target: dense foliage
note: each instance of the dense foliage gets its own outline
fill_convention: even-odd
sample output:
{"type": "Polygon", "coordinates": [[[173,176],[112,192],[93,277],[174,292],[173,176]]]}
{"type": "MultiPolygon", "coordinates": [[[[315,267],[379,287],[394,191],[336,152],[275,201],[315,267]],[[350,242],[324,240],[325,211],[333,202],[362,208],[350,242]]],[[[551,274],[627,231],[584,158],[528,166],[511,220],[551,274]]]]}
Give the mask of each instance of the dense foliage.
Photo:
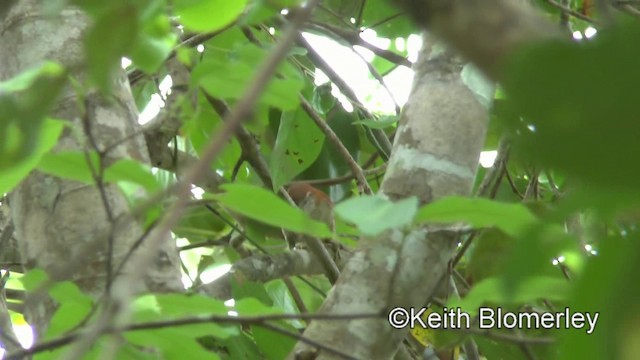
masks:
{"type": "MultiPolygon", "coordinates": [[[[371,94],[358,94],[337,74],[305,37],[299,36],[257,102],[243,128],[250,137],[235,136],[210,165],[226,184],[216,189],[200,189],[173,230],[181,250],[188,289],[197,288],[212,272],[251,254],[288,252],[287,243],[271,231],[275,227],[321,237],[332,234],[324,224],[315,222],[274,194],[294,180],[312,180],[337,203],[335,240],[348,249],[356,246],[359,238],[393,228],[428,223],[464,223],[471,226],[463,232],[453,269],[461,297],[425,299],[433,309],[459,307],[473,314],[480,305],[531,311],[583,311],[600,313],[595,331],[556,329],[465,331],[412,332],[417,342],[441,349],[456,348],[471,335],[485,359],[635,359],[640,351],[640,285],[640,249],[638,221],[640,168],[634,159],[640,152],[640,105],[637,88],[640,83],[640,25],[620,12],[613,25],[601,26],[591,0],[568,1],[565,9],[550,1],[535,1],[539,11],[580,40],[543,43],[523,50],[507,65],[505,80],[495,91],[473,68],[465,75],[466,84],[480,96],[488,96],[487,109],[492,116],[484,150],[500,150],[493,168],[478,168],[474,198],[450,197],[419,208],[415,198],[393,203],[377,197],[360,195],[348,162],[316,120],[325,121],[350,155],[364,169],[373,192],[377,192],[389,153],[380,137],[393,137],[400,114],[375,112],[362,105],[371,94]],[[266,159],[268,174],[256,168],[256,158],[266,159]],[[333,84],[315,82],[319,68],[333,84]],[[244,242],[238,247],[230,239],[238,237],[240,225],[244,242]]],[[[231,109],[252,85],[255,76],[294,15],[298,0],[192,0],[92,1],[74,0],[94,20],[85,40],[89,76],[83,84],[57,63],[46,63],[0,84],[0,193],[8,193],[34,169],[80,182],[95,183],[100,153],[51,153],[66,121],[47,117],[65,84],[72,84],[79,95],[92,85],[107,95],[124,56],[133,63],[126,69],[139,112],[159,95],[166,103],[159,118],[172,122],[170,147],[193,156],[201,155],[231,109]],[[160,96],[159,85],[172,70],[166,64],[177,60],[190,76],[160,96]]],[[[309,313],[318,309],[331,285],[323,276],[306,276],[263,283],[233,280],[231,304],[202,295],[172,294],[141,296],[132,304],[134,327],[122,334],[129,344],[120,348],[117,358],[153,358],[144,347],[154,347],[167,359],[283,359],[290,352],[307,318],[277,314],[300,314],[300,300],[309,313]]],[[[359,46],[374,52],[367,69],[372,79],[381,79],[400,67],[410,66],[406,41],[421,30],[385,0],[347,1],[325,0],[304,27],[305,32],[325,37],[346,46],[345,52],[359,46]],[[359,36],[366,29],[374,29],[378,37],[391,39],[388,49],[369,44],[359,36]]],[[[149,205],[138,190],[142,187],[150,197],[167,189],[182,175],[124,159],[103,170],[101,180],[120,184],[135,210],[144,212],[149,227],[163,214],[164,204],[149,205]]],[[[82,294],[73,284],[65,281],[48,290],[59,307],[41,343],[65,337],[93,314],[94,300],[82,294]]],[[[36,270],[26,274],[10,273],[7,289],[36,289],[46,275],[36,270]]],[[[65,349],[52,346],[37,353],[36,359],[57,358],[65,349]]],[[[110,339],[104,336],[87,356],[97,357],[110,339]]],[[[66,2],[54,1],[45,9],[55,15],[66,2]]],[[[25,323],[18,311],[11,312],[14,323],[25,323]]]]}

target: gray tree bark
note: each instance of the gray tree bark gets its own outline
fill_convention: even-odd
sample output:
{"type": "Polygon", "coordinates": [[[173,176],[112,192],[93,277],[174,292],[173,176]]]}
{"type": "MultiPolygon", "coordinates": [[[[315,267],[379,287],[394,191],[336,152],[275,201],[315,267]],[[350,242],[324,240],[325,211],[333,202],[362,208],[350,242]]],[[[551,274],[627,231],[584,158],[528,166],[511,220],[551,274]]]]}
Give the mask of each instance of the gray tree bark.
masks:
{"type": "MultiPolygon", "coordinates": [[[[108,184],[100,187],[62,179],[34,171],[9,195],[15,229],[21,252],[22,261],[26,269],[42,268],[55,280],[72,279],[83,291],[96,297],[104,294],[108,260],[108,242],[113,243],[112,269],[117,268],[143,234],[143,227],[134,219],[129,219],[128,203],[116,185],[108,184]]],[[[71,75],[82,83],[86,78],[82,38],[91,23],[85,14],[74,8],[63,9],[59,16],[53,17],[42,14],[43,2],[34,0],[15,2],[4,15],[0,24],[0,80],[6,80],[46,60],[56,61],[71,70],[71,75]]],[[[100,151],[120,141],[104,158],[107,166],[120,159],[129,158],[148,163],[149,157],[144,140],[141,136],[133,136],[138,129],[137,112],[126,77],[121,70],[112,83],[113,93],[109,96],[103,96],[92,90],[84,94],[84,111],[78,104],[78,95],[71,86],[65,88],[51,116],[68,121],[68,126],[64,131],[54,151],[100,151]],[[89,140],[85,126],[87,122],[94,144],[89,140]]],[[[182,291],[179,257],[173,240],[167,236],[161,248],[148,249],[144,244],[135,251],[128,263],[135,263],[137,255],[147,251],[156,252],[157,259],[144,275],[144,281],[128,284],[132,293],[151,291],[182,291]]],[[[39,295],[26,302],[29,322],[41,334],[56,307],[39,295]]],[[[118,281],[126,281],[127,271],[126,265],[118,281]]]]}
{"type": "MultiPolygon", "coordinates": [[[[488,115],[486,110],[462,81],[460,74],[464,64],[460,58],[449,52],[433,52],[433,40],[426,37],[418,61],[414,66],[415,73],[413,89],[403,112],[396,135],[389,164],[381,189],[382,194],[394,201],[416,195],[422,205],[445,196],[470,194],[485,136],[488,115]]],[[[321,308],[322,313],[368,313],[383,312],[398,306],[406,308],[422,306],[433,293],[444,275],[456,245],[457,233],[423,226],[406,233],[400,230],[388,231],[374,238],[360,240],[361,245],[347,263],[338,282],[321,308]]],[[[359,359],[390,359],[409,329],[396,330],[384,319],[358,319],[347,321],[313,321],[304,334],[315,341],[359,359]]],[[[291,358],[314,350],[299,342],[291,358]]],[[[340,357],[322,352],[319,359],[331,359],[340,357]]]]}

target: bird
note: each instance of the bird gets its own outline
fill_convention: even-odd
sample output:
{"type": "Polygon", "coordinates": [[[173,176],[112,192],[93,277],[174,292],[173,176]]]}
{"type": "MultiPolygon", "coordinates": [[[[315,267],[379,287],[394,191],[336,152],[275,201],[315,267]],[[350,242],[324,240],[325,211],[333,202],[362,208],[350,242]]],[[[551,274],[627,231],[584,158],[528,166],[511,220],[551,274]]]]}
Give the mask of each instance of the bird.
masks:
{"type": "Polygon", "coordinates": [[[335,225],[333,214],[333,203],[330,198],[326,193],[311,185],[305,182],[296,182],[291,184],[287,187],[287,191],[292,199],[300,209],[310,216],[314,220],[325,223],[333,232],[335,225]]]}

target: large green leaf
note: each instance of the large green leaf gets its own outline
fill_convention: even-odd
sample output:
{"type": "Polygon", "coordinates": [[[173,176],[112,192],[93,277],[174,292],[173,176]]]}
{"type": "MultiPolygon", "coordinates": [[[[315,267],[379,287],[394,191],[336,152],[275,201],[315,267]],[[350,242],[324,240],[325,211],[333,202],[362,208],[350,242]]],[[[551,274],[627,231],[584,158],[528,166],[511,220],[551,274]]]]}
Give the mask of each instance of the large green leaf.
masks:
{"type": "Polygon", "coordinates": [[[48,127],[46,131],[51,132],[58,128],[51,123],[45,124],[43,123],[56,101],[58,94],[66,83],[66,70],[56,63],[45,62],[39,66],[27,70],[11,79],[0,83],[0,170],[9,170],[15,166],[22,166],[22,162],[40,156],[43,148],[39,141],[49,141],[53,133],[45,134],[46,139],[41,138],[44,125],[48,127]]]}
{"type": "MultiPolygon", "coordinates": [[[[261,327],[255,324],[252,328],[252,333],[258,347],[265,356],[266,359],[273,360],[278,360],[287,358],[287,356],[293,349],[296,343],[296,340],[289,336],[275,332],[272,330],[261,327]]],[[[274,325],[287,331],[295,333],[296,329],[289,325],[281,321],[271,325],[274,325]]]]}
{"type": "Polygon", "coordinates": [[[144,330],[128,332],[122,334],[128,341],[137,345],[159,350],[165,359],[211,359],[215,360],[220,358],[217,354],[207,350],[198,343],[195,335],[190,332],[193,326],[187,326],[183,327],[167,327],[160,329],[144,330]]]}
{"type": "MultiPolygon", "coordinates": [[[[252,84],[256,71],[268,54],[263,50],[251,45],[239,48],[228,57],[224,56],[210,57],[195,67],[192,73],[192,84],[202,86],[207,93],[217,98],[224,99],[239,99],[252,84]]],[[[301,75],[291,65],[284,63],[279,68],[280,76],[272,78],[258,101],[263,104],[275,107],[284,110],[293,110],[299,105],[299,94],[304,85],[301,75]]]]}
{"type": "Polygon", "coordinates": [[[174,0],[173,4],[175,12],[179,16],[179,20],[186,29],[198,32],[202,32],[218,30],[229,24],[237,18],[242,12],[246,5],[247,0],[236,0],[232,1],[222,0],[174,0]]]}
{"type": "Polygon", "coordinates": [[[135,66],[148,73],[152,73],[158,70],[172,50],[175,45],[176,39],[177,37],[171,33],[155,36],[144,32],[139,34],[133,47],[129,53],[135,66]]]}
{"type": "Polygon", "coordinates": [[[593,334],[586,334],[584,328],[562,332],[561,358],[589,359],[636,359],[640,332],[640,286],[637,278],[640,271],[640,233],[636,230],[627,232],[625,237],[613,236],[604,239],[598,255],[594,257],[576,283],[572,296],[570,307],[575,311],[600,312],[600,317],[593,334]]]}
{"type": "Polygon", "coordinates": [[[362,15],[362,26],[371,28],[376,31],[378,36],[393,39],[400,37],[406,37],[412,33],[417,32],[416,28],[405,14],[399,8],[392,6],[392,1],[366,1],[362,15]]]}
{"type": "Polygon", "coordinates": [[[213,197],[222,205],[237,213],[272,226],[281,227],[287,230],[319,237],[331,237],[332,235],[326,224],[312,220],[304,212],[297,208],[291,206],[272,193],[264,189],[258,187],[242,184],[226,184],[221,187],[226,191],[213,197]]]}
{"type": "Polygon", "coordinates": [[[449,308],[461,308],[465,312],[474,315],[478,313],[480,307],[486,304],[519,304],[542,299],[546,299],[552,301],[565,301],[569,293],[569,289],[565,279],[553,277],[531,277],[524,282],[523,286],[519,287],[519,291],[515,294],[508,293],[502,279],[498,278],[488,278],[474,285],[470,292],[462,299],[454,299],[450,301],[449,308]]]}
{"type": "Polygon", "coordinates": [[[141,186],[151,193],[160,189],[160,185],[155,176],[151,172],[150,167],[132,159],[120,159],[105,170],[104,175],[104,181],[109,182],[127,181],[141,186]]]}
{"type": "Polygon", "coordinates": [[[392,228],[399,228],[407,225],[412,222],[417,211],[418,201],[414,196],[394,203],[379,196],[362,196],[347,200],[338,204],[335,208],[336,214],[348,221],[354,223],[363,234],[370,235],[375,235],[392,228]]]}
{"type": "Polygon", "coordinates": [[[187,238],[191,242],[204,241],[208,239],[220,237],[222,231],[226,229],[227,223],[220,217],[213,213],[205,207],[199,206],[187,210],[187,211],[181,218],[178,226],[173,228],[172,231],[179,237],[187,238]]]}
{"type": "Polygon", "coordinates": [[[640,167],[629,157],[640,152],[640,122],[638,118],[640,107],[637,88],[640,81],[640,73],[637,60],[640,56],[640,48],[636,45],[640,35],[640,25],[636,23],[632,25],[619,25],[602,32],[594,39],[587,42],[552,42],[529,49],[515,58],[505,79],[504,86],[512,101],[512,113],[524,115],[505,122],[511,131],[513,139],[513,147],[526,158],[543,166],[560,169],[589,186],[613,189],[626,189],[637,193],[637,180],[640,175],[640,167]]]}
{"type": "Polygon", "coordinates": [[[466,270],[467,279],[477,282],[489,277],[497,276],[505,270],[506,263],[511,255],[516,244],[514,239],[498,229],[484,229],[473,241],[473,247],[468,250],[466,254],[469,258],[466,270]]]}
{"type": "MultiPolygon", "coordinates": [[[[252,326],[252,331],[255,340],[258,347],[267,359],[279,359],[286,358],[286,356],[291,350],[295,344],[295,340],[272,331],[258,326],[252,326]]],[[[269,314],[279,314],[284,313],[282,309],[275,306],[269,306],[262,303],[254,298],[245,298],[236,302],[234,308],[240,316],[257,316],[269,314]]],[[[291,332],[296,332],[295,328],[284,321],[272,322],[272,325],[279,327],[291,332]]]]}
{"type": "Polygon", "coordinates": [[[49,291],[50,296],[55,300],[58,306],[48,326],[46,336],[49,338],[61,335],[77,326],[89,315],[93,305],[92,299],[81,291],[73,282],[64,282],[56,283],[49,291]]]}
{"type": "Polygon", "coordinates": [[[485,199],[477,198],[469,198],[453,196],[436,201],[421,208],[416,218],[416,222],[452,222],[463,221],[468,223],[475,227],[488,227],[495,226],[510,235],[519,235],[538,223],[537,219],[523,204],[502,203],[485,199]]]}
{"type": "Polygon", "coordinates": [[[88,157],[84,152],[61,152],[59,153],[50,153],[43,156],[38,166],[39,171],[65,179],[73,180],[89,184],[94,184],[94,178],[91,168],[87,162],[88,158],[92,162],[93,170],[98,171],[99,157],[95,152],[91,152],[88,157]]]}
{"type": "MultiPolygon", "coordinates": [[[[223,61],[210,60],[199,65],[193,73],[194,76],[203,73],[207,75],[200,80],[200,85],[211,95],[218,98],[229,99],[238,99],[244,94],[245,90],[253,78],[254,69],[246,64],[223,61]]],[[[300,89],[299,82],[292,79],[276,79],[271,80],[265,91],[261,96],[259,102],[277,107],[284,110],[292,110],[298,105],[299,101],[297,95],[300,89]]]]}
{"type": "Polygon", "coordinates": [[[8,193],[36,167],[44,154],[48,152],[55,146],[64,126],[64,122],[51,119],[47,119],[43,122],[39,137],[39,141],[35,143],[36,145],[31,154],[22,161],[0,172],[0,193],[8,193]]]}
{"type": "Polygon", "coordinates": [[[284,112],[282,116],[275,144],[270,160],[270,168],[273,179],[273,188],[278,189],[283,185],[287,183],[310,166],[317,158],[323,146],[325,137],[322,132],[301,108],[297,108],[296,110],[288,112],[284,112]]]}
{"type": "MultiPolygon", "coordinates": [[[[200,295],[176,294],[158,294],[156,295],[148,295],[142,296],[136,299],[133,305],[134,311],[134,319],[138,322],[148,322],[197,316],[216,315],[224,317],[228,315],[229,309],[221,301],[200,295]]],[[[236,324],[226,323],[206,322],[186,325],[189,329],[188,334],[193,338],[203,336],[213,336],[220,339],[225,339],[239,334],[239,330],[236,324]]]]}

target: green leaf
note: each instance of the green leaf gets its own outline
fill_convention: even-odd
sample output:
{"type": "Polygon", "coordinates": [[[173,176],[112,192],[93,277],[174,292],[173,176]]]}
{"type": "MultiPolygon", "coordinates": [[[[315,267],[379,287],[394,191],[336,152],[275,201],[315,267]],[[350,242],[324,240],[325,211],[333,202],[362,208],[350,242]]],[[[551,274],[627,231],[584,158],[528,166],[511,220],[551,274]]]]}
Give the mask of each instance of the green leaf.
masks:
{"type": "Polygon", "coordinates": [[[517,114],[512,120],[503,122],[511,131],[514,153],[544,168],[553,167],[594,189],[624,189],[637,194],[637,180],[640,175],[640,167],[629,161],[629,155],[640,153],[640,123],[637,116],[640,112],[637,90],[640,79],[640,71],[636,71],[640,50],[635,44],[640,36],[640,25],[621,22],[617,26],[608,28],[591,41],[579,42],[553,42],[539,45],[522,52],[514,58],[504,83],[505,89],[511,100],[512,113],[517,114]]]}
{"type": "Polygon", "coordinates": [[[301,173],[306,169],[316,160],[322,149],[325,137],[323,133],[302,109],[299,108],[291,112],[283,112],[275,144],[270,160],[270,168],[273,179],[273,189],[278,189],[283,185],[288,183],[296,176],[301,173]]]}
{"type": "Polygon", "coordinates": [[[249,5],[249,9],[246,15],[242,17],[241,23],[248,25],[258,25],[266,22],[274,17],[279,15],[281,10],[276,7],[270,5],[271,0],[251,0],[249,5]]]}
{"type": "Polygon", "coordinates": [[[59,64],[52,62],[45,62],[38,66],[25,70],[15,77],[5,81],[0,82],[0,92],[17,92],[26,90],[33,86],[40,77],[47,77],[54,78],[64,76],[64,68],[59,64]]]}
{"type": "MultiPolygon", "coordinates": [[[[278,279],[267,283],[265,287],[276,308],[281,309],[285,313],[293,314],[300,313],[286,285],[282,280],[278,279]]],[[[298,329],[303,329],[305,326],[303,322],[297,319],[293,319],[286,322],[298,329]]]]}
{"type": "Polygon", "coordinates": [[[331,81],[327,83],[313,88],[313,94],[311,103],[314,109],[320,114],[326,114],[332,109],[333,109],[337,102],[337,100],[331,93],[332,85],[331,81]]]}
{"type": "Polygon", "coordinates": [[[57,96],[66,83],[66,73],[63,68],[54,63],[44,63],[43,65],[30,69],[7,81],[0,83],[0,170],[8,169],[21,163],[31,156],[38,148],[44,121],[57,100],[57,96]]]}
{"type": "Polygon", "coordinates": [[[484,229],[473,241],[473,246],[467,253],[469,258],[466,270],[467,278],[473,279],[473,282],[478,282],[486,278],[497,276],[503,272],[515,246],[516,240],[497,229],[484,229]]]}
{"type": "MultiPolygon", "coordinates": [[[[255,340],[262,353],[264,353],[268,359],[284,359],[291,350],[295,344],[295,340],[267,329],[262,328],[257,325],[252,327],[252,331],[255,340]]],[[[282,310],[276,307],[268,306],[253,298],[245,298],[236,302],[234,307],[240,316],[260,316],[268,314],[283,314],[282,310]]],[[[295,328],[284,321],[278,321],[273,324],[291,332],[297,332],[295,328]]]]}
{"type": "Polygon", "coordinates": [[[565,279],[553,277],[531,277],[524,280],[517,293],[512,295],[507,292],[503,279],[499,278],[488,278],[474,285],[468,294],[462,299],[454,299],[450,301],[448,308],[459,308],[473,316],[477,314],[481,306],[488,304],[519,304],[542,299],[546,299],[552,301],[565,301],[569,293],[569,286],[565,279]]]}
{"type": "Polygon", "coordinates": [[[511,360],[527,360],[527,358],[520,347],[516,344],[511,344],[486,338],[479,336],[473,338],[476,341],[479,351],[486,359],[511,360]]]}
{"type": "Polygon", "coordinates": [[[502,203],[485,199],[460,197],[453,196],[439,200],[427,205],[420,209],[416,218],[416,222],[443,222],[448,223],[461,221],[466,222],[475,227],[490,227],[495,226],[506,233],[513,236],[522,233],[538,223],[537,219],[524,205],[520,204],[502,203]]]}
{"type": "Polygon", "coordinates": [[[234,309],[238,312],[239,316],[258,316],[268,314],[281,314],[284,312],[282,310],[265,304],[261,302],[254,298],[244,298],[235,302],[234,309]]]}
{"type": "Polygon", "coordinates": [[[551,261],[560,255],[564,254],[568,251],[576,251],[577,247],[578,241],[568,234],[567,234],[562,225],[545,222],[531,228],[520,236],[515,247],[507,259],[507,266],[503,274],[505,282],[506,290],[513,294],[523,285],[528,277],[540,275],[555,275],[560,276],[560,270],[551,265],[551,261]]]}
{"type": "Polygon", "coordinates": [[[146,189],[147,191],[152,192],[156,191],[160,189],[160,185],[148,166],[131,159],[120,159],[105,170],[104,175],[104,181],[109,182],[128,181],[139,185],[146,189]]]}
{"type": "Polygon", "coordinates": [[[227,339],[221,340],[219,342],[229,353],[228,359],[260,359],[262,355],[256,345],[254,340],[246,333],[243,333],[238,336],[227,339]]]}
{"type": "MultiPolygon", "coordinates": [[[[260,327],[259,325],[252,325],[252,333],[257,344],[262,353],[266,356],[266,359],[275,360],[286,359],[288,354],[291,352],[296,342],[296,340],[289,336],[283,334],[277,333],[272,330],[260,327]]],[[[279,322],[274,325],[290,332],[296,332],[296,329],[283,322],[279,322]]]]}
{"type": "MultiPolygon", "coordinates": [[[[362,127],[352,125],[354,119],[357,119],[357,112],[349,113],[342,108],[343,107],[339,105],[334,107],[328,115],[326,121],[332,130],[338,137],[354,159],[367,158],[368,156],[363,154],[361,147],[369,144],[363,143],[360,138],[362,127]]],[[[322,149],[316,160],[311,166],[298,176],[299,180],[310,179],[332,178],[339,174],[350,174],[351,170],[344,157],[336,147],[328,141],[325,141],[322,149]]],[[[352,192],[352,182],[345,182],[331,186],[331,190],[327,187],[320,187],[320,189],[327,193],[332,192],[332,196],[336,195],[335,202],[341,200],[352,192]]],[[[376,184],[372,183],[375,192],[376,184]]],[[[357,231],[353,227],[351,232],[357,231]]],[[[336,225],[341,224],[338,221],[336,225]]]]}
{"type": "MultiPolygon", "coordinates": [[[[206,92],[212,96],[222,99],[238,99],[242,97],[248,87],[252,86],[256,71],[260,66],[267,54],[266,51],[252,46],[245,46],[235,53],[233,58],[219,58],[211,57],[196,66],[192,73],[192,84],[202,86],[206,92]]],[[[271,78],[265,90],[260,96],[258,102],[284,110],[294,110],[299,104],[299,94],[303,87],[304,83],[298,72],[285,62],[279,69],[282,76],[271,78]]]]}
{"type": "Polygon", "coordinates": [[[39,268],[35,268],[30,270],[21,277],[19,279],[23,286],[26,291],[33,291],[46,282],[49,278],[45,271],[39,268]]]}
{"type": "Polygon", "coordinates": [[[214,195],[214,198],[222,205],[233,211],[245,216],[273,226],[280,227],[295,232],[318,237],[331,237],[332,235],[326,224],[311,219],[301,210],[291,206],[272,193],[264,189],[253,186],[241,184],[226,184],[221,187],[226,191],[223,193],[214,195]]]}
{"type": "MultiPolygon", "coordinates": [[[[362,26],[371,28],[376,31],[377,36],[393,39],[400,37],[406,37],[412,33],[417,33],[416,28],[406,15],[389,1],[366,1],[362,16],[362,26]]],[[[351,14],[355,18],[358,14],[351,14]]]]}
{"type": "Polygon", "coordinates": [[[47,329],[47,333],[46,337],[50,338],[64,333],[74,328],[89,315],[93,305],[92,299],[81,291],[73,282],[66,281],[64,282],[56,283],[49,291],[50,296],[57,302],[58,307],[47,329]]]}
{"type": "MultiPolygon", "coordinates": [[[[134,310],[134,317],[137,322],[149,322],[188,317],[212,315],[227,316],[229,309],[221,301],[207,297],[195,294],[159,294],[155,295],[148,295],[142,296],[136,299],[133,306],[134,310]]],[[[209,335],[221,339],[225,339],[232,336],[236,336],[240,333],[237,324],[229,323],[204,322],[186,325],[189,334],[194,337],[205,336],[209,335]]]]}
{"type": "Polygon", "coordinates": [[[221,359],[218,355],[203,348],[197,341],[196,336],[190,333],[191,326],[175,328],[168,327],[160,329],[133,331],[122,334],[128,341],[141,346],[159,349],[164,359],[221,359]]]}
{"type": "Polygon", "coordinates": [[[640,244],[638,231],[630,230],[625,237],[613,236],[603,239],[598,256],[592,258],[578,280],[571,297],[570,308],[575,311],[599,312],[600,316],[593,333],[588,335],[584,328],[562,332],[561,355],[557,358],[628,359],[635,359],[638,346],[637,340],[640,335],[640,306],[638,300],[640,296],[640,286],[637,280],[640,269],[640,244]]]}
{"type": "Polygon", "coordinates": [[[132,49],[129,54],[133,63],[140,69],[147,73],[153,73],[157,71],[171,52],[175,44],[177,36],[170,34],[156,37],[145,33],[141,33],[138,37],[132,49]]]}
{"type": "Polygon", "coordinates": [[[175,0],[173,3],[175,12],[180,18],[181,25],[184,25],[185,29],[197,32],[205,32],[218,30],[229,24],[237,18],[242,12],[246,5],[247,0],[236,0],[232,1],[222,0],[175,0]]]}
{"type": "Polygon", "coordinates": [[[32,150],[34,151],[22,161],[8,168],[4,169],[0,172],[0,193],[8,193],[28,175],[40,162],[43,155],[51,150],[55,146],[64,127],[64,122],[51,119],[47,119],[43,122],[41,131],[39,136],[39,140],[35,142],[36,147],[32,150]]]}
{"type": "Polygon", "coordinates": [[[395,228],[400,228],[409,224],[412,222],[417,211],[418,201],[415,197],[404,199],[395,203],[378,196],[360,196],[340,203],[334,209],[337,215],[350,222],[354,223],[363,234],[370,235],[376,235],[388,229],[395,228]]]}
{"type": "MultiPolygon", "coordinates": [[[[87,163],[87,157],[85,153],[81,152],[61,152],[59,153],[50,153],[43,156],[37,168],[42,172],[65,179],[73,180],[93,185],[94,181],[91,170],[87,163]]],[[[89,157],[93,164],[94,169],[98,169],[99,158],[95,152],[90,152],[89,157]]]]}
{"type": "Polygon", "coordinates": [[[227,228],[227,223],[219,216],[213,213],[205,207],[200,206],[188,209],[184,215],[181,218],[178,226],[173,228],[172,231],[179,237],[187,238],[191,242],[201,241],[222,236],[221,232],[227,228]]]}

